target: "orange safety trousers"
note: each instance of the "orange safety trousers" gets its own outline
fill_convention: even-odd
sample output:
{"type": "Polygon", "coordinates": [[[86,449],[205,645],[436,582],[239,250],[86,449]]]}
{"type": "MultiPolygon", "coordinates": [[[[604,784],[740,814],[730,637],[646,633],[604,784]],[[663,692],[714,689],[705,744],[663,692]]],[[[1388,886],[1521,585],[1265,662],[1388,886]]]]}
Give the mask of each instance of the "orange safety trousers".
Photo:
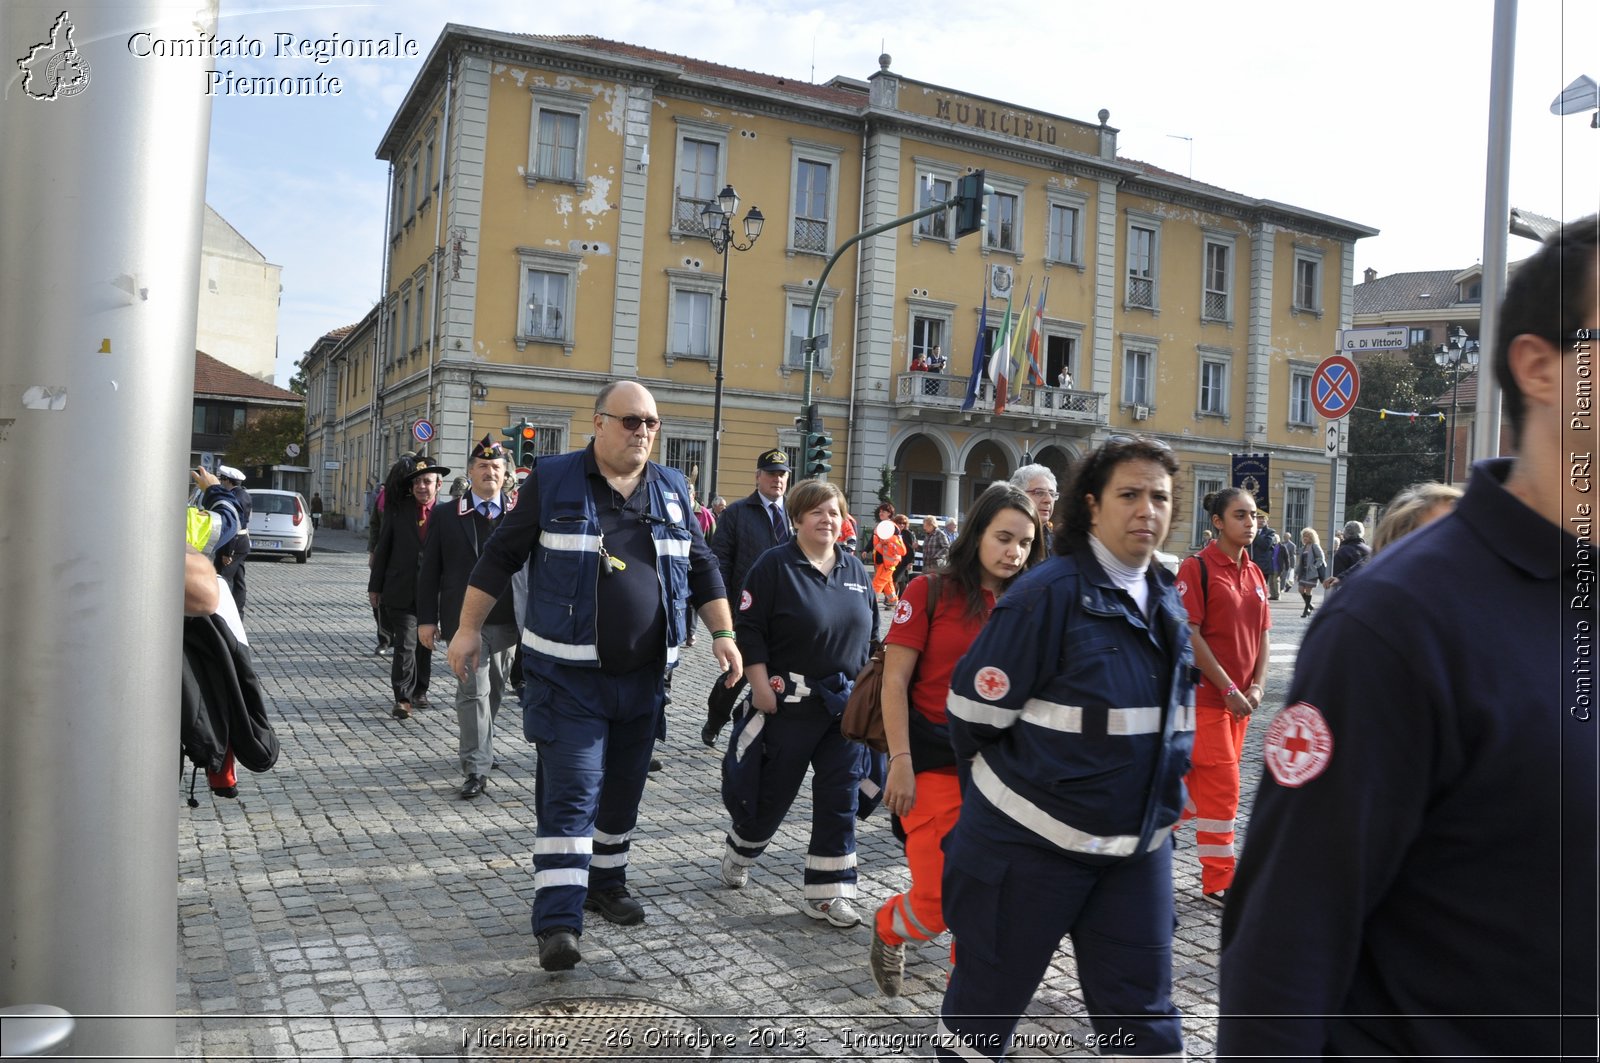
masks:
{"type": "MultiPolygon", "coordinates": [[[[900,818],[906,837],[905,847],[911,878],[911,889],[890,898],[876,913],[875,926],[878,936],[889,945],[899,945],[909,941],[930,940],[947,930],[942,908],[942,882],[944,866],[943,841],[958,821],[961,805],[959,782],[954,768],[917,772],[915,802],[910,812],[900,818]]],[[[951,957],[954,962],[954,946],[952,942],[951,957]]]]}
{"type": "Polygon", "coordinates": [[[1240,796],[1240,756],[1249,722],[1249,716],[1237,719],[1225,709],[1196,705],[1196,727],[1191,769],[1185,777],[1188,798],[1181,819],[1195,821],[1197,854],[1202,868],[1202,893],[1213,893],[1230,887],[1236,866],[1235,825],[1240,796]]]}
{"type": "MultiPolygon", "coordinates": [[[[876,567],[873,582],[873,587],[876,592],[892,600],[897,598],[894,577],[895,565],[886,563],[876,567]]],[[[918,799],[920,803],[920,775],[919,778],[919,794],[918,799]]]]}

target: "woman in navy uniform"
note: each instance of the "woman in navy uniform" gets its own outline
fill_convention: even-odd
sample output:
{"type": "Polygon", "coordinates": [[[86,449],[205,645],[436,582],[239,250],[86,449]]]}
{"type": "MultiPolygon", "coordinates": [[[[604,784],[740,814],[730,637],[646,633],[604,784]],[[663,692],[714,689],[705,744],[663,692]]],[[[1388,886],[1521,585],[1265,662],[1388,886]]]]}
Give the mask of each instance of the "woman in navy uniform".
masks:
{"type": "Polygon", "coordinates": [[[1180,1052],[1182,1044],[1179,1014],[1170,997],[1173,902],[1170,834],[1180,812],[1194,724],[1189,633],[1171,575],[1150,560],[1168,532],[1176,460],[1159,441],[1118,437],[1087,456],[1065,498],[1054,557],[1023,575],[1007,592],[954,672],[947,709],[953,746],[967,778],[960,817],[945,843],[944,912],[959,952],[941,1011],[939,1057],[1001,1059],[1063,936],[1070,934],[1097,1044],[1121,1054],[1160,1055],[1180,1052]]]}
{"type": "Polygon", "coordinates": [[[841,489],[825,481],[806,481],[789,492],[785,506],[796,531],[790,540],[763,553],[747,573],[734,625],[756,714],[741,723],[731,743],[730,760],[760,736],[759,771],[752,801],[728,800],[733,815],[720,872],[726,886],[740,889],[797,796],[808,767],[813,769],[812,827],[804,874],[804,912],[837,927],[851,927],[862,921],[850,900],[857,895],[855,820],[859,785],[866,765],[865,748],[843,737],[839,726],[847,685],[867,663],[871,640],[877,637],[878,615],[869,577],[860,560],[837,545],[847,511],[841,489]]]}

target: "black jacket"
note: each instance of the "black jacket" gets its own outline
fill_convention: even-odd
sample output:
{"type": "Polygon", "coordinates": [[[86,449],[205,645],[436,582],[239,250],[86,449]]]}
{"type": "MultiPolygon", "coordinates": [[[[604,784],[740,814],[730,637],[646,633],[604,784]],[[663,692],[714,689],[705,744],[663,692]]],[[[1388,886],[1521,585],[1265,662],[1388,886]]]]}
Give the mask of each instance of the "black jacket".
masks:
{"type": "Polygon", "coordinates": [[[185,618],[180,737],[183,756],[210,774],[222,770],[227,752],[231,747],[238,762],[255,773],[272,769],[279,755],[279,746],[272,729],[248,648],[239,643],[221,617],[214,615],[185,618]]]}
{"type": "MultiPolygon", "coordinates": [[[[423,544],[417,523],[420,511],[412,499],[397,503],[392,499],[386,509],[369,573],[368,592],[380,592],[383,606],[408,612],[415,612],[417,599],[417,579],[423,544]]],[[[432,532],[431,523],[438,517],[436,513],[430,517],[430,536],[432,532]]]]}
{"type": "Polygon", "coordinates": [[[757,558],[768,549],[789,539],[787,532],[782,538],[775,537],[765,498],[757,491],[728,505],[718,520],[710,545],[719,562],[725,588],[736,615],[745,577],[757,558]]]}
{"type": "MultiPolygon", "coordinates": [[[[416,611],[419,625],[437,624],[447,642],[457,629],[469,577],[491,532],[485,530],[487,525],[474,510],[476,498],[469,492],[459,500],[441,503],[434,507],[418,573],[416,611]]],[[[493,607],[486,623],[515,623],[515,617],[509,585],[493,607]]],[[[503,493],[499,500],[501,515],[494,523],[496,527],[515,502],[503,493]]]]}

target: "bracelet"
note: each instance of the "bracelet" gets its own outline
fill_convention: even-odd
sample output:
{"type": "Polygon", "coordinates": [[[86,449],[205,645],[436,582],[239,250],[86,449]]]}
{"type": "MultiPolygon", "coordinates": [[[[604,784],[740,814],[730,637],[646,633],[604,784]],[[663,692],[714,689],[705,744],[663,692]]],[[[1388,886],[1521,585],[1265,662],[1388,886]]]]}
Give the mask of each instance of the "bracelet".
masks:
{"type": "Polygon", "coordinates": [[[890,756],[887,763],[891,765],[896,758],[903,757],[908,757],[912,754],[908,752],[900,752],[890,756]]]}
{"type": "Polygon", "coordinates": [[[712,632],[713,640],[720,638],[736,639],[735,633],[731,631],[722,630],[712,632]]]}
{"type": "Polygon", "coordinates": [[[1241,692],[1235,682],[1230,681],[1229,686],[1223,692],[1225,698],[1230,697],[1241,692]]]}

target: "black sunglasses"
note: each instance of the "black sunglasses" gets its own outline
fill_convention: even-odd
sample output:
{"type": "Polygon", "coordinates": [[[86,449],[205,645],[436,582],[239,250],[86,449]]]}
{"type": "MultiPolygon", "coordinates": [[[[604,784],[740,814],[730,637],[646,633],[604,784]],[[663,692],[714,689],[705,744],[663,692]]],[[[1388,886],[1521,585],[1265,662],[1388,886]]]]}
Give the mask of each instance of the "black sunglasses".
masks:
{"type": "Polygon", "coordinates": [[[642,425],[652,431],[658,430],[662,422],[658,417],[643,417],[636,415],[614,415],[607,412],[601,411],[600,416],[617,420],[630,432],[637,431],[642,425]]]}

